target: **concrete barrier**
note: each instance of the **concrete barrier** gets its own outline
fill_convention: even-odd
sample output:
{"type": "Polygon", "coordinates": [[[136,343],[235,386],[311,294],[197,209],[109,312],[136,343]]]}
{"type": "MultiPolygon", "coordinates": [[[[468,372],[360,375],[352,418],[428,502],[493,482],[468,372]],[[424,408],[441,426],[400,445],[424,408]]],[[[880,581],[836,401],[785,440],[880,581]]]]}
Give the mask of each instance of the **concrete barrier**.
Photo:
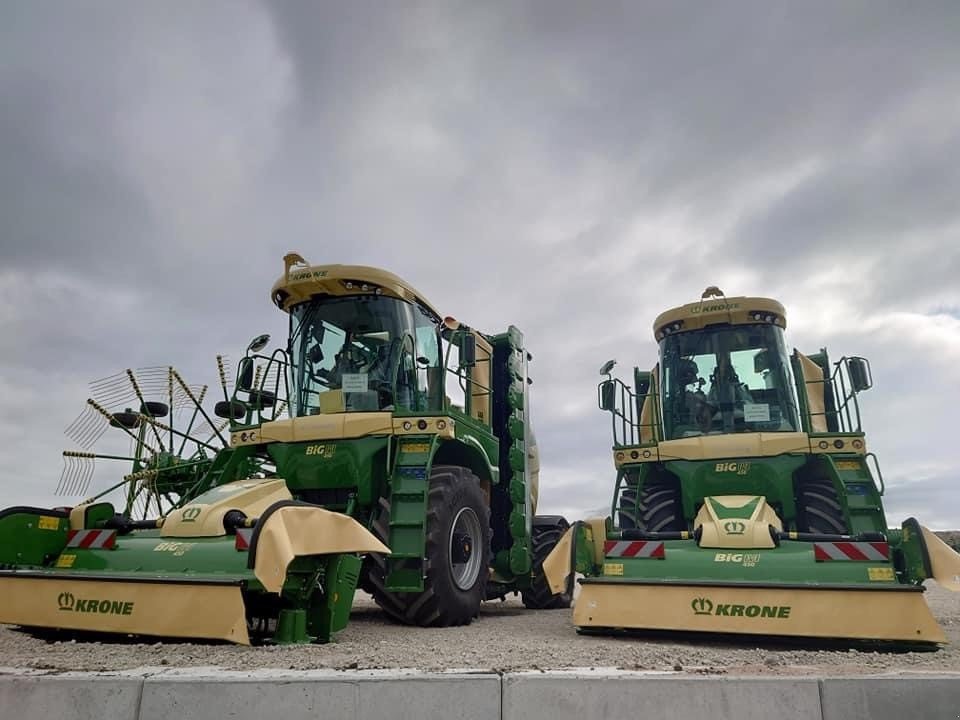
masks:
{"type": "Polygon", "coordinates": [[[499,720],[501,713],[501,678],[494,674],[421,673],[397,671],[357,671],[344,672],[272,673],[250,673],[219,673],[208,676],[189,674],[178,677],[164,674],[146,678],[143,684],[142,702],[137,720],[208,720],[212,718],[306,720],[384,720],[388,718],[439,718],[454,717],[464,720],[499,720]]]}
{"type": "Polygon", "coordinates": [[[83,676],[0,676],[0,720],[24,720],[36,718],[46,720],[104,720],[111,717],[120,720],[135,720],[138,714],[143,678],[108,676],[90,674],[83,676]]]}
{"type": "Polygon", "coordinates": [[[0,720],[207,720],[215,717],[236,720],[383,720],[387,718],[455,718],[465,720],[559,720],[590,718],[710,718],[714,720],[748,720],[775,717],[823,720],[902,720],[906,717],[955,719],[960,713],[960,675],[856,677],[831,679],[768,677],[694,677],[664,673],[597,671],[490,673],[422,673],[415,671],[287,671],[257,670],[246,673],[211,669],[143,670],[138,673],[39,675],[31,673],[0,675],[0,720]]]}
{"type": "Polygon", "coordinates": [[[954,720],[960,716],[960,676],[912,676],[863,678],[825,679],[821,681],[821,699],[823,711],[823,720],[903,720],[910,717],[954,720]]]}
{"type": "Polygon", "coordinates": [[[647,718],[699,718],[747,720],[782,717],[800,720],[821,720],[819,687],[816,679],[742,678],[719,677],[695,678],[635,673],[546,673],[511,673],[503,678],[503,720],[582,720],[589,717],[640,720],[647,718]]]}

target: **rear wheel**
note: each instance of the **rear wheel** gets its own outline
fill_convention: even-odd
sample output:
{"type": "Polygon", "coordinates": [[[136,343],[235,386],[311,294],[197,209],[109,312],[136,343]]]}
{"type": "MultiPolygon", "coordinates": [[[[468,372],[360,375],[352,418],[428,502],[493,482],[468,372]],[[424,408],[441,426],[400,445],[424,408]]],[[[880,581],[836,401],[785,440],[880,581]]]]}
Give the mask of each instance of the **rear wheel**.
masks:
{"type": "Polygon", "coordinates": [[[534,524],[532,536],[532,568],[533,576],[530,587],[520,592],[525,606],[530,609],[557,609],[570,607],[572,597],[566,591],[555,595],[550,588],[542,567],[544,561],[570,526],[566,521],[562,520],[556,524],[538,526],[534,524]]]}
{"type": "Polygon", "coordinates": [[[637,527],[638,521],[637,498],[637,478],[635,474],[626,475],[620,494],[617,506],[617,519],[618,525],[621,529],[637,527]]]}
{"type": "MultiPolygon", "coordinates": [[[[424,591],[417,593],[392,592],[386,588],[386,557],[371,554],[366,587],[371,591],[377,604],[392,618],[402,623],[423,626],[468,625],[477,614],[485,594],[489,571],[490,532],[488,507],[477,477],[467,468],[437,465],[432,470],[429,483],[424,571],[424,591]]],[[[385,543],[389,538],[390,502],[383,496],[380,500],[380,509],[372,530],[385,543]]]]}
{"type": "Polygon", "coordinates": [[[846,534],[848,530],[845,514],[832,481],[826,477],[814,477],[803,480],[799,487],[797,502],[798,508],[798,531],[822,534],[846,534]]]}

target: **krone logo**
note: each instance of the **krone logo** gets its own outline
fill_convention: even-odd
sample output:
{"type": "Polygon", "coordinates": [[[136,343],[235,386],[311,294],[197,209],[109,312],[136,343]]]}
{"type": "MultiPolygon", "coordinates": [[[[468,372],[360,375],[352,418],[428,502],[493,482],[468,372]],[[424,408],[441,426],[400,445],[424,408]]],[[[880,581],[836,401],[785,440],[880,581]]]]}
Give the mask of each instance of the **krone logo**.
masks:
{"type": "Polygon", "coordinates": [[[730,535],[743,535],[746,530],[746,524],[740,521],[728,521],[723,524],[723,528],[726,533],[730,535]]]}
{"type": "Polygon", "coordinates": [[[713,612],[714,604],[709,599],[702,597],[697,597],[691,603],[691,607],[696,615],[711,615],[713,612]]]}
{"type": "Polygon", "coordinates": [[[183,510],[182,515],[182,522],[194,522],[201,513],[201,509],[198,507],[188,507],[183,510]]]}
{"type": "Polygon", "coordinates": [[[75,599],[72,593],[68,592],[63,592],[58,595],[57,602],[61,611],[72,611],[75,604],[75,599]]]}

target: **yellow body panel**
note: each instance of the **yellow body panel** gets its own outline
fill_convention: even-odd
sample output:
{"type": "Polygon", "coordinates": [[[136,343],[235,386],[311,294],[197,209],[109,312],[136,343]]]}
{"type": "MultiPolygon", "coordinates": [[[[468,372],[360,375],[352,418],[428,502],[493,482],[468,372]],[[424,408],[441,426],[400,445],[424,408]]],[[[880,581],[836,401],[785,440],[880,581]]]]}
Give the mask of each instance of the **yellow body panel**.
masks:
{"type": "Polygon", "coordinates": [[[476,364],[471,368],[470,376],[471,416],[478,421],[485,424],[491,424],[491,402],[492,386],[491,369],[493,354],[493,347],[487,340],[478,333],[474,333],[476,344],[476,364]]]}
{"type": "Polygon", "coordinates": [[[331,440],[360,437],[378,434],[391,434],[393,430],[392,414],[388,412],[355,412],[351,413],[323,414],[280,420],[264,423],[254,437],[244,442],[237,438],[238,433],[234,433],[231,441],[233,445],[267,442],[299,442],[317,440],[331,440]]]}
{"type": "Polygon", "coordinates": [[[912,589],[879,591],[792,587],[776,588],[620,583],[584,583],[573,612],[573,623],[579,628],[596,628],[682,631],[831,638],[946,643],[946,639],[920,593],[912,589]]]}
{"type": "Polygon", "coordinates": [[[195,502],[172,511],[165,519],[161,531],[162,537],[212,537],[226,535],[223,523],[223,516],[232,509],[240,510],[249,518],[255,518],[276,502],[293,499],[283,479],[266,480],[260,479],[250,479],[225,484],[203,494],[195,502]]]}
{"type": "Polygon", "coordinates": [[[811,449],[807,434],[802,432],[760,433],[737,433],[733,434],[697,436],[659,442],[658,449],[660,460],[705,460],[726,458],[767,457],[788,453],[807,453],[811,449]]]}
{"type": "Polygon", "coordinates": [[[390,550],[352,517],[317,507],[289,506],[278,509],[270,514],[260,527],[257,544],[254,573],[268,591],[279,593],[285,580],[288,565],[296,556],[373,552],[389,554],[390,550]]]}
{"type": "Polygon", "coordinates": [[[924,539],[933,577],[936,582],[942,586],[955,592],[960,592],[960,555],[927,528],[921,526],[921,532],[924,539]]]}
{"type": "MultiPolygon", "coordinates": [[[[549,586],[554,594],[560,593],[566,590],[569,575],[574,570],[571,566],[571,547],[576,529],[575,525],[567,530],[542,563],[542,567],[549,586]]],[[[581,522],[587,525],[585,536],[587,542],[591,543],[594,565],[598,567],[604,565],[604,542],[606,538],[606,528],[607,518],[589,518],[581,522]]]]}
{"type": "Polygon", "coordinates": [[[544,560],[542,566],[545,577],[552,593],[557,594],[564,592],[567,585],[567,579],[572,569],[570,560],[571,548],[575,528],[571,527],[564,534],[544,560]]]}
{"type": "Polygon", "coordinates": [[[825,405],[825,393],[826,389],[823,370],[815,363],[803,354],[796,352],[800,362],[807,399],[807,404],[811,431],[815,433],[828,433],[825,405]]]}
{"type": "Polygon", "coordinates": [[[30,627],[56,628],[173,637],[219,639],[241,644],[249,644],[244,607],[239,586],[140,582],[72,580],[57,574],[49,578],[27,577],[0,577],[0,622],[30,627]]]}
{"type": "Polygon", "coordinates": [[[702,533],[698,545],[704,548],[774,548],[775,544],[769,530],[770,525],[782,532],[782,523],[773,510],[761,496],[720,496],[706,498],[694,521],[694,528],[701,527],[702,533]],[[726,508],[736,508],[741,507],[754,500],[758,501],[750,517],[721,519],[715,510],[711,500],[726,508]]]}
{"type": "Polygon", "coordinates": [[[659,362],[651,371],[651,386],[647,397],[642,406],[639,421],[640,444],[647,444],[652,443],[658,439],[659,431],[657,426],[659,413],[656,412],[659,395],[659,362]]]}

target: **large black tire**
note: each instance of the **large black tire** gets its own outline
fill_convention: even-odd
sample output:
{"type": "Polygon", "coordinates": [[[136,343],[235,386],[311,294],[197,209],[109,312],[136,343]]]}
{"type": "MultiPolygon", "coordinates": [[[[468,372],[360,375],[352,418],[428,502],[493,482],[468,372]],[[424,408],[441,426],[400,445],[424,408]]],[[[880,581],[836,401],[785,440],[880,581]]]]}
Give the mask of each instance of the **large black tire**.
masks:
{"type": "MultiPolygon", "coordinates": [[[[485,597],[489,571],[490,546],[489,508],[477,477],[467,468],[437,465],[433,467],[429,482],[426,536],[424,590],[419,593],[391,592],[385,588],[386,557],[372,554],[364,587],[369,589],[377,603],[389,617],[404,624],[439,627],[469,624],[478,613],[481,602],[485,597]]],[[[389,535],[390,502],[388,498],[380,497],[380,508],[372,528],[375,535],[386,542],[389,535]]]]}
{"type": "Polygon", "coordinates": [[[621,490],[617,508],[617,518],[618,526],[622,529],[636,528],[638,523],[637,494],[637,483],[635,477],[629,476],[625,478],[624,484],[621,490]]]}
{"type": "Polygon", "coordinates": [[[828,477],[815,477],[803,479],[799,485],[797,501],[797,522],[799,531],[822,534],[847,534],[848,528],[844,512],[832,481],[828,477]]]}
{"type": "Polygon", "coordinates": [[[521,591],[522,600],[525,606],[530,609],[554,609],[569,608],[571,603],[571,597],[569,593],[552,594],[542,567],[544,561],[570,526],[566,521],[562,519],[559,523],[539,526],[534,523],[531,541],[532,557],[532,570],[533,576],[530,587],[521,591]]]}
{"type": "Polygon", "coordinates": [[[679,485],[675,479],[668,477],[651,477],[646,480],[636,502],[636,522],[634,527],[643,532],[683,531],[688,529],[683,516],[679,485]]]}

